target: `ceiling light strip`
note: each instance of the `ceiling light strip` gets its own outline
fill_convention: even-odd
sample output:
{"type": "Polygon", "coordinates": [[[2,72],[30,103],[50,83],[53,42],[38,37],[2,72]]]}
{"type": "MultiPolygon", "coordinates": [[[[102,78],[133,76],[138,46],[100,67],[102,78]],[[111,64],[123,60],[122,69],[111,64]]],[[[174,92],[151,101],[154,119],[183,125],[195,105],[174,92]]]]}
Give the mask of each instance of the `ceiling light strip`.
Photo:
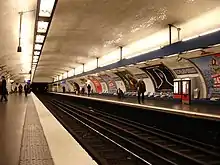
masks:
{"type": "Polygon", "coordinates": [[[36,72],[36,71],[44,45],[51,23],[53,16],[58,0],[38,0],[36,16],[35,25],[34,41],[33,48],[32,65],[32,69],[33,71],[31,77],[31,81],[32,81],[36,72]]]}

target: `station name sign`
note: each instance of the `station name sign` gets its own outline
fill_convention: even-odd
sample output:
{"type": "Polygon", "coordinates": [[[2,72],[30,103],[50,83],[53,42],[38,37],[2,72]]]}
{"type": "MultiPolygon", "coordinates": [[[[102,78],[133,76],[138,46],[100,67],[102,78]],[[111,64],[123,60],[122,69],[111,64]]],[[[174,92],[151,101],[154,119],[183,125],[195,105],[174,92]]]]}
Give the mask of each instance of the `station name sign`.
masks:
{"type": "Polygon", "coordinates": [[[193,67],[186,67],[188,68],[184,68],[174,69],[174,72],[178,75],[194,74],[197,74],[198,73],[196,69],[193,67]]]}

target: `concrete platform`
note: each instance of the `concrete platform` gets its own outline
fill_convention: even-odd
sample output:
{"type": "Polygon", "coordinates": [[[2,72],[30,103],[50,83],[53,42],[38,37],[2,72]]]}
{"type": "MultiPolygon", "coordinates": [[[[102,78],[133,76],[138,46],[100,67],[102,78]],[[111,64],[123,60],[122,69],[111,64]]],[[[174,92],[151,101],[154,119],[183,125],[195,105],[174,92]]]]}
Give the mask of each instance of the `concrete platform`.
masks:
{"type": "Polygon", "coordinates": [[[65,95],[90,99],[96,100],[113,103],[116,104],[120,104],[129,106],[136,107],[144,108],[150,110],[163,111],[169,113],[173,113],[177,114],[190,116],[203,118],[215,120],[220,120],[220,107],[216,105],[186,105],[179,103],[172,103],[171,101],[155,100],[145,100],[145,104],[138,104],[138,103],[137,99],[133,98],[118,99],[116,96],[108,96],[98,95],[87,97],[89,96],[81,96],[72,94],[64,93],[58,93],[50,92],[52,93],[61,95],[65,95]]]}
{"type": "Polygon", "coordinates": [[[88,154],[54,117],[39,100],[33,93],[26,98],[22,95],[10,95],[7,104],[6,102],[0,103],[0,165],[64,165],[62,164],[69,165],[75,164],[86,165],[96,165],[96,163],[88,154]]]}
{"type": "Polygon", "coordinates": [[[19,161],[21,144],[23,128],[25,117],[26,110],[28,102],[28,99],[24,97],[14,96],[13,95],[9,97],[9,101],[7,103],[3,102],[0,102],[0,165],[18,165],[19,161]]]}

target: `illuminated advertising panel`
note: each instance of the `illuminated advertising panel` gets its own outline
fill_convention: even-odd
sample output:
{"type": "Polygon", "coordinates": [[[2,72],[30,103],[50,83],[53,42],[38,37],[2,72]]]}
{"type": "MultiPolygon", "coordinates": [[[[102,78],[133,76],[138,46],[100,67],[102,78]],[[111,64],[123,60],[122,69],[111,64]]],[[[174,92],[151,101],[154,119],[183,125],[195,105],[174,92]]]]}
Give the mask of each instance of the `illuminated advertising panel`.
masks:
{"type": "Polygon", "coordinates": [[[173,87],[174,82],[173,84],[174,77],[175,78],[173,74],[167,67],[162,64],[161,64],[150,67],[148,67],[140,68],[143,70],[150,76],[155,86],[155,90],[158,92],[163,91],[173,91],[174,85],[173,87]]]}
{"type": "Polygon", "coordinates": [[[203,76],[205,79],[208,91],[208,97],[216,97],[220,98],[220,54],[214,54],[216,55],[206,56],[200,57],[192,59],[191,60],[200,70],[202,72],[203,76]]]}
{"type": "Polygon", "coordinates": [[[92,76],[90,76],[88,77],[91,82],[92,80],[92,82],[94,85],[96,89],[97,93],[102,93],[102,86],[100,82],[94,77],[92,76]]]}
{"type": "Polygon", "coordinates": [[[105,74],[98,76],[104,80],[102,81],[105,81],[108,86],[109,92],[110,93],[116,93],[117,89],[115,81],[109,76],[105,74]]]}
{"type": "Polygon", "coordinates": [[[136,91],[136,89],[137,81],[134,77],[129,71],[126,70],[122,71],[121,71],[114,73],[121,78],[125,85],[127,91],[130,92],[136,91]]]}

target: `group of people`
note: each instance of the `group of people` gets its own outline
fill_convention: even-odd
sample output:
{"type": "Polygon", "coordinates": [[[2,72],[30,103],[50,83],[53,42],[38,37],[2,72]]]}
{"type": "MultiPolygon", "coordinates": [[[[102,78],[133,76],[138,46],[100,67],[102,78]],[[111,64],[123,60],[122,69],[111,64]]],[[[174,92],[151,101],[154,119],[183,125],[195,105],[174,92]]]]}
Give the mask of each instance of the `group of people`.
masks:
{"type": "MultiPolygon", "coordinates": [[[[87,95],[90,96],[92,89],[91,90],[91,85],[89,83],[87,86],[87,95]]],[[[86,88],[82,87],[81,92],[81,94],[85,94],[85,89],[86,88]]]]}
{"type": "MultiPolygon", "coordinates": [[[[17,87],[16,85],[13,92],[15,93],[19,92],[17,93],[22,94],[23,90],[23,86],[21,84],[17,87]],[[18,90],[18,91],[17,92],[17,90],[18,90]]],[[[24,91],[26,97],[30,91],[30,86],[27,84],[24,85],[24,91]]]]}
{"type": "MultiPolygon", "coordinates": [[[[92,91],[91,86],[89,83],[87,86],[87,93],[89,97],[92,91]]],[[[85,94],[85,89],[83,86],[81,90],[81,94],[85,94]]],[[[66,91],[66,90],[65,86],[62,87],[63,93],[67,92],[66,91]]],[[[77,90],[77,94],[79,94],[80,92],[78,88],[77,90]]],[[[76,94],[76,91],[75,92],[76,94]]]]}
{"type": "MultiPolygon", "coordinates": [[[[137,92],[138,96],[138,103],[140,104],[142,100],[142,103],[144,103],[144,94],[146,91],[146,86],[143,80],[139,80],[136,85],[137,92]]],[[[119,88],[117,91],[118,98],[120,99],[124,97],[124,95],[123,91],[119,88]]]]}
{"type": "MultiPolygon", "coordinates": [[[[7,103],[8,100],[7,95],[9,94],[7,88],[7,82],[4,75],[3,77],[2,75],[0,83],[0,93],[1,97],[0,101],[2,102],[4,99],[7,103]]],[[[23,88],[23,87],[21,84],[17,87],[16,85],[13,91],[11,92],[17,93],[18,90],[19,94],[22,94],[23,88]]],[[[30,93],[30,86],[27,84],[24,85],[24,90],[25,96],[29,95],[27,94],[30,93]]]]}
{"type": "MultiPolygon", "coordinates": [[[[142,79],[140,80],[136,83],[136,87],[138,96],[138,103],[140,104],[142,100],[142,103],[144,103],[144,94],[146,91],[146,86],[143,80],[142,79]]],[[[123,91],[119,88],[118,87],[117,94],[119,99],[123,98],[124,96],[124,95],[123,91]]],[[[92,91],[91,85],[89,83],[87,86],[87,92],[88,96],[90,96],[92,91]]],[[[85,89],[83,86],[80,92],[79,90],[77,93],[80,93],[84,95],[85,93],[85,89]]],[[[63,93],[67,92],[66,91],[65,86],[61,87],[63,88],[63,93]]]]}

